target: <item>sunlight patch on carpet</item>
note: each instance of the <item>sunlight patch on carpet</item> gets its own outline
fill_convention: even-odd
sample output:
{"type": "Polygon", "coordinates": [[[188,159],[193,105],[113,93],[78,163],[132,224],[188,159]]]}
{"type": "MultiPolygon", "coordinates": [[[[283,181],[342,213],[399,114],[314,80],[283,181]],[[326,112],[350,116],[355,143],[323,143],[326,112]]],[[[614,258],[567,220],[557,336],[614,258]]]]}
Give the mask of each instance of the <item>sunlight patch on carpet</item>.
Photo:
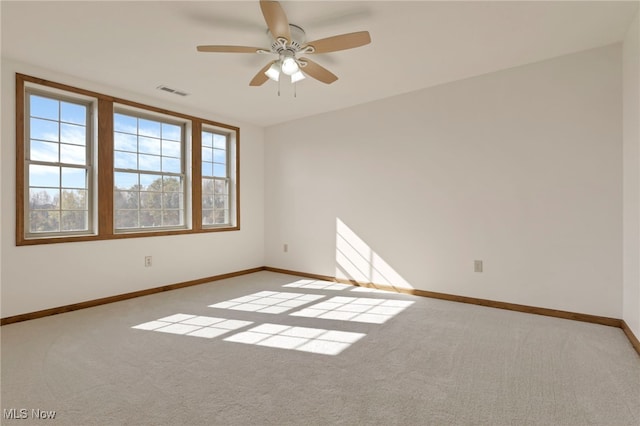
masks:
{"type": "Polygon", "coordinates": [[[325,297],[321,295],[306,294],[286,292],[263,291],[253,294],[210,305],[208,307],[223,309],[228,309],[242,311],[279,314],[301,306],[325,297]]]}
{"type": "Polygon", "coordinates": [[[185,314],[176,314],[156,320],[144,323],[131,327],[136,329],[200,337],[209,338],[213,338],[244,327],[254,323],[251,321],[233,320],[221,318],[191,315],[185,314]]]}
{"type": "Polygon", "coordinates": [[[328,355],[337,355],[367,334],[351,332],[302,327],[296,327],[285,325],[266,323],[228,337],[224,341],[300,351],[328,355]]]}
{"type": "Polygon", "coordinates": [[[410,301],[369,298],[341,297],[334,297],[326,301],[321,302],[296,312],[289,314],[294,316],[348,321],[381,324],[393,317],[415,302],[410,301]]]}
{"type": "Polygon", "coordinates": [[[283,287],[298,288],[312,289],[333,290],[339,290],[337,291],[348,289],[352,287],[351,285],[342,284],[328,281],[315,280],[309,279],[303,279],[287,284],[283,285],[283,287]]]}

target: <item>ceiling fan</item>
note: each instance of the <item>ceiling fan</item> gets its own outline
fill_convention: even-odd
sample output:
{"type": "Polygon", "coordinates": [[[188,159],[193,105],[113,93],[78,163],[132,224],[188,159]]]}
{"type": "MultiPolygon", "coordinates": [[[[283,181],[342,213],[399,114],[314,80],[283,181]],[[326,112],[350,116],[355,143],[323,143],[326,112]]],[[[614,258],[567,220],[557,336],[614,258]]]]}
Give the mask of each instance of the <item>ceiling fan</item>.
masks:
{"type": "Polygon", "coordinates": [[[299,55],[327,53],[359,47],[371,43],[371,38],[367,31],[356,32],[334,36],[309,42],[305,41],[305,32],[301,27],[289,23],[286,14],[278,1],[260,0],[260,6],[272,41],[270,48],[220,45],[201,45],[196,47],[198,52],[241,53],[278,54],[279,58],[266,64],[251,80],[250,86],[259,86],[263,84],[269,79],[279,81],[281,73],[289,76],[292,84],[305,78],[305,74],[323,83],[330,84],[337,80],[337,76],[317,63],[299,55]]]}

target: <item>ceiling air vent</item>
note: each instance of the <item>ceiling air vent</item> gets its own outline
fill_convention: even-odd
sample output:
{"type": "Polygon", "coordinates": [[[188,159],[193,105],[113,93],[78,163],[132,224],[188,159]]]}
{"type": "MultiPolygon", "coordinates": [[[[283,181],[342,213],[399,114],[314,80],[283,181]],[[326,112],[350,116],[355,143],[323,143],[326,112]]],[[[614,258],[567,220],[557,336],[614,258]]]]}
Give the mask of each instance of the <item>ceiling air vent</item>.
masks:
{"type": "Polygon", "coordinates": [[[157,87],[157,89],[163,91],[181,96],[188,96],[188,93],[162,85],[161,85],[157,87]]]}

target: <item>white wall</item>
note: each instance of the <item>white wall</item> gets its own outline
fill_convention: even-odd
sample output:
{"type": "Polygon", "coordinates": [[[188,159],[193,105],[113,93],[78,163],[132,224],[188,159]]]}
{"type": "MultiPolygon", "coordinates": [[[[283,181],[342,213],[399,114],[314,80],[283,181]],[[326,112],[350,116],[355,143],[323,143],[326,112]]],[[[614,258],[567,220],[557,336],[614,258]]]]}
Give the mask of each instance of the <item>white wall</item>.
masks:
{"type": "Polygon", "coordinates": [[[1,316],[5,317],[79,302],[261,266],[264,264],[263,172],[264,161],[263,154],[264,130],[259,127],[227,120],[207,112],[187,110],[177,105],[152,99],[146,99],[134,94],[3,59],[2,66],[2,117],[1,144],[2,182],[1,283],[2,296],[1,316]],[[15,71],[155,106],[222,122],[240,127],[241,195],[241,231],[178,236],[124,239],[120,240],[53,244],[15,247],[15,101],[15,71]],[[153,266],[145,269],[143,261],[145,255],[153,255],[153,266]]]}
{"type": "Polygon", "coordinates": [[[393,284],[404,281],[414,288],[619,318],[622,314],[622,144],[621,45],[613,45],[431,88],[417,92],[267,128],[265,154],[265,253],[267,266],[331,275],[358,275],[393,284]],[[484,260],[484,273],[473,273],[473,259],[484,260]],[[283,243],[289,244],[289,252],[283,252],[283,243]]]}
{"type": "Polygon", "coordinates": [[[640,117],[640,30],[638,14],[627,32],[623,47],[623,99],[624,103],[623,124],[623,173],[624,203],[623,212],[624,240],[623,274],[624,278],[623,293],[623,318],[632,330],[636,336],[640,336],[640,117]]]}

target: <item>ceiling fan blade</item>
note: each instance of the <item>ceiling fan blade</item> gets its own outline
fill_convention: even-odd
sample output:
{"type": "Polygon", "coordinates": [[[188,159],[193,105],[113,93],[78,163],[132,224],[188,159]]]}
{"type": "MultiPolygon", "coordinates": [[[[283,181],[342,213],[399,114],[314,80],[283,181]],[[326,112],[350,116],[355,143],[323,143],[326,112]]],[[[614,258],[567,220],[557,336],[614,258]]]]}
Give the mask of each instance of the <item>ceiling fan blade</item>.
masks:
{"type": "Polygon", "coordinates": [[[266,23],[274,39],[283,38],[290,42],[291,38],[288,19],[280,3],[276,1],[262,0],[260,2],[261,9],[266,23]]]}
{"type": "Polygon", "coordinates": [[[268,78],[265,73],[271,66],[275,61],[275,60],[270,62],[265,66],[254,76],[249,85],[252,86],[259,86],[265,83],[268,79],[268,78]]]}
{"type": "Polygon", "coordinates": [[[300,61],[306,62],[306,66],[302,67],[302,71],[317,80],[327,84],[330,84],[336,81],[339,78],[325,68],[314,62],[306,58],[300,58],[300,61]]]}
{"type": "Polygon", "coordinates": [[[306,46],[313,46],[314,51],[308,53],[326,53],[349,49],[359,47],[370,43],[371,41],[370,35],[368,31],[361,31],[352,33],[344,34],[313,41],[306,44],[306,46]]]}
{"type": "Polygon", "coordinates": [[[215,45],[201,45],[197,47],[197,51],[202,52],[207,52],[230,53],[257,53],[260,51],[268,51],[271,49],[265,48],[252,47],[244,46],[237,46],[215,45]]]}

